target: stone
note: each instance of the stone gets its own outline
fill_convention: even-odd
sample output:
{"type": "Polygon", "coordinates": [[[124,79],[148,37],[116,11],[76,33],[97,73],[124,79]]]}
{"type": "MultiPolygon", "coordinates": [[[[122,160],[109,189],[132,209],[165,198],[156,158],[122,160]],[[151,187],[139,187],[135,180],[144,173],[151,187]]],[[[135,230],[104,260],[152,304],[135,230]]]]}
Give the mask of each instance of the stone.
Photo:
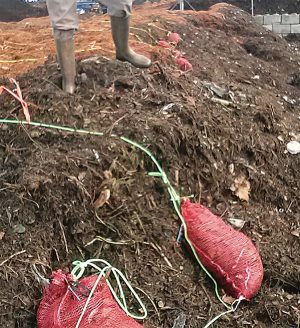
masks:
{"type": "Polygon", "coordinates": [[[262,15],[257,15],[253,17],[256,22],[257,23],[261,25],[265,24],[264,23],[264,16],[262,15]]]}
{"type": "Polygon", "coordinates": [[[13,232],[18,234],[22,234],[25,233],[26,229],[22,224],[17,224],[13,226],[13,232]]]}
{"type": "Polygon", "coordinates": [[[273,24],[273,31],[274,33],[283,34],[287,34],[291,33],[291,26],[290,24],[286,25],[280,24],[273,24]]]}
{"type": "Polygon", "coordinates": [[[281,23],[284,24],[299,24],[300,22],[299,14],[284,14],[282,15],[282,19],[281,23]]]}
{"type": "Polygon", "coordinates": [[[272,24],[281,23],[281,15],[277,14],[273,14],[275,15],[264,15],[264,25],[268,25],[272,24]]]}
{"type": "Polygon", "coordinates": [[[272,24],[270,25],[262,25],[268,30],[273,31],[273,25],[272,24]]]}
{"type": "Polygon", "coordinates": [[[295,24],[297,25],[291,25],[291,33],[294,34],[300,34],[300,24],[295,24]]]}

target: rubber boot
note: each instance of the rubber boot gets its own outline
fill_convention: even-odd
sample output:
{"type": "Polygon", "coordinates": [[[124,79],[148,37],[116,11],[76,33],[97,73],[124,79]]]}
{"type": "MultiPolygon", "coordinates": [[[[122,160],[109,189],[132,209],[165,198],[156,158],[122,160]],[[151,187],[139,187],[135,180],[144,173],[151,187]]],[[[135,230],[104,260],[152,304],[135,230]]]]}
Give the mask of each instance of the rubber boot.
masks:
{"type": "Polygon", "coordinates": [[[54,36],[56,44],[56,48],[59,65],[62,73],[62,89],[66,92],[72,94],[74,93],[75,89],[76,65],[75,61],[74,38],[74,31],[72,30],[65,31],[61,30],[54,31],[54,36]]]}
{"type": "Polygon", "coordinates": [[[129,37],[129,25],[130,21],[129,17],[120,17],[112,16],[111,19],[112,34],[116,49],[116,58],[121,61],[126,61],[138,68],[147,68],[151,66],[151,60],[144,56],[136,53],[130,48],[128,43],[129,37]]]}

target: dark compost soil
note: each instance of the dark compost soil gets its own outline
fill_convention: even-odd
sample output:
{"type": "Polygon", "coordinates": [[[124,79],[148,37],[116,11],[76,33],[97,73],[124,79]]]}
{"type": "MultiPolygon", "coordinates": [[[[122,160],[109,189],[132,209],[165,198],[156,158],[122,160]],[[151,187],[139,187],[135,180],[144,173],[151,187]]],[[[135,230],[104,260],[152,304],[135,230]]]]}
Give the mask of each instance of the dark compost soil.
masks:
{"type": "MultiPolygon", "coordinates": [[[[29,103],[33,120],[112,133],[128,137],[150,148],[182,196],[192,195],[226,220],[232,218],[245,220],[243,232],[253,239],[261,253],[266,273],[260,293],[250,302],[242,304],[237,312],[219,320],[213,327],[299,327],[300,278],[299,223],[300,157],[286,153],[286,143],[299,134],[299,85],[290,82],[299,72],[300,55],[286,41],[256,25],[247,14],[235,8],[221,8],[215,20],[208,22],[199,14],[188,14],[186,24],[181,26],[161,21],[166,29],[180,32],[184,39],[179,46],[193,64],[194,70],[183,75],[178,71],[167,51],[153,48],[153,59],[159,61],[149,70],[138,70],[128,65],[100,57],[78,62],[78,90],[74,96],[65,95],[59,88],[60,79],[54,61],[50,60],[43,66],[18,78],[25,98],[29,103]],[[238,176],[246,177],[251,186],[249,204],[232,195],[230,187],[238,176]],[[221,100],[208,86],[207,82],[213,82],[227,90],[221,100]]],[[[141,152],[114,138],[84,136],[25,126],[2,125],[0,131],[0,290],[0,327],[35,328],[35,315],[42,289],[33,269],[34,264],[42,275],[47,276],[57,267],[70,269],[72,260],[102,257],[125,272],[134,286],[142,290],[141,295],[149,311],[148,326],[170,328],[180,313],[187,314],[187,328],[204,327],[207,321],[224,309],[217,301],[210,281],[199,268],[187,248],[175,245],[179,224],[163,182],[146,174],[156,169],[150,159],[141,152]],[[95,211],[93,204],[105,187],[111,191],[111,198],[107,204],[95,211]]],[[[1,117],[22,117],[18,104],[7,95],[0,97],[1,117]]],[[[158,40],[166,35],[158,29],[151,32],[158,40]]]]}

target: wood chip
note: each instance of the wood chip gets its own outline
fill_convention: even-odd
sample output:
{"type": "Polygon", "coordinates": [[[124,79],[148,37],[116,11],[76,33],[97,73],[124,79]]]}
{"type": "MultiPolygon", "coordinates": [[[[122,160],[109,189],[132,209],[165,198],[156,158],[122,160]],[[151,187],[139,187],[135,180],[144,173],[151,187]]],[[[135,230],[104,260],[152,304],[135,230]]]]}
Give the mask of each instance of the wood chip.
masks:
{"type": "Polygon", "coordinates": [[[94,203],[94,207],[97,209],[101,208],[102,207],[107,203],[110,198],[111,193],[109,189],[104,189],[106,190],[102,190],[98,198],[94,203]]]}

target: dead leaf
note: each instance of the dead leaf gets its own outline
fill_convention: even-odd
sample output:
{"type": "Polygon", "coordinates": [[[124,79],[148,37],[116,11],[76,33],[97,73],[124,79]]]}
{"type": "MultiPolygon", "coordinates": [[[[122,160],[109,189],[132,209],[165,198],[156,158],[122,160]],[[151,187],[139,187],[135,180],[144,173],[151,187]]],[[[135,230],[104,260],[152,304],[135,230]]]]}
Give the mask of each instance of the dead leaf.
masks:
{"type": "Polygon", "coordinates": [[[298,229],[293,231],[290,233],[294,236],[298,237],[299,239],[300,235],[300,229],[298,229]]]}
{"type": "Polygon", "coordinates": [[[239,229],[242,229],[244,226],[246,221],[239,219],[232,218],[228,218],[227,221],[233,226],[239,229]]]}
{"type": "Polygon", "coordinates": [[[21,224],[17,224],[13,226],[13,232],[18,234],[22,234],[26,232],[26,230],[25,226],[24,226],[21,224]]]}
{"type": "Polygon", "coordinates": [[[103,173],[106,180],[109,180],[113,178],[112,172],[108,170],[104,171],[103,173]]]}
{"type": "Polygon", "coordinates": [[[233,304],[236,300],[236,299],[230,296],[226,295],[225,294],[222,298],[223,301],[228,304],[233,304]]]}
{"type": "Polygon", "coordinates": [[[98,198],[94,203],[94,207],[97,209],[101,208],[102,207],[107,203],[110,198],[110,194],[111,194],[109,189],[105,189],[103,190],[102,190],[98,198]]]}
{"type": "Polygon", "coordinates": [[[234,192],[234,194],[242,200],[249,201],[250,183],[245,177],[241,176],[236,179],[235,179],[233,184],[231,185],[230,190],[234,192]]]}
{"type": "Polygon", "coordinates": [[[2,240],[5,234],[4,232],[0,232],[0,242],[2,240]]]}
{"type": "Polygon", "coordinates": [[[82,182],[86,176],[86,172],[83,171],[79,173],[78,176],[78,180],[82,182]]]}
{"type": "Polygon", "coordinates": [[[196,102],[195,98],[190,96],[186,96],[185,98],[188,103],[188,105],[192,106],[196,106],[196,102]]]}

